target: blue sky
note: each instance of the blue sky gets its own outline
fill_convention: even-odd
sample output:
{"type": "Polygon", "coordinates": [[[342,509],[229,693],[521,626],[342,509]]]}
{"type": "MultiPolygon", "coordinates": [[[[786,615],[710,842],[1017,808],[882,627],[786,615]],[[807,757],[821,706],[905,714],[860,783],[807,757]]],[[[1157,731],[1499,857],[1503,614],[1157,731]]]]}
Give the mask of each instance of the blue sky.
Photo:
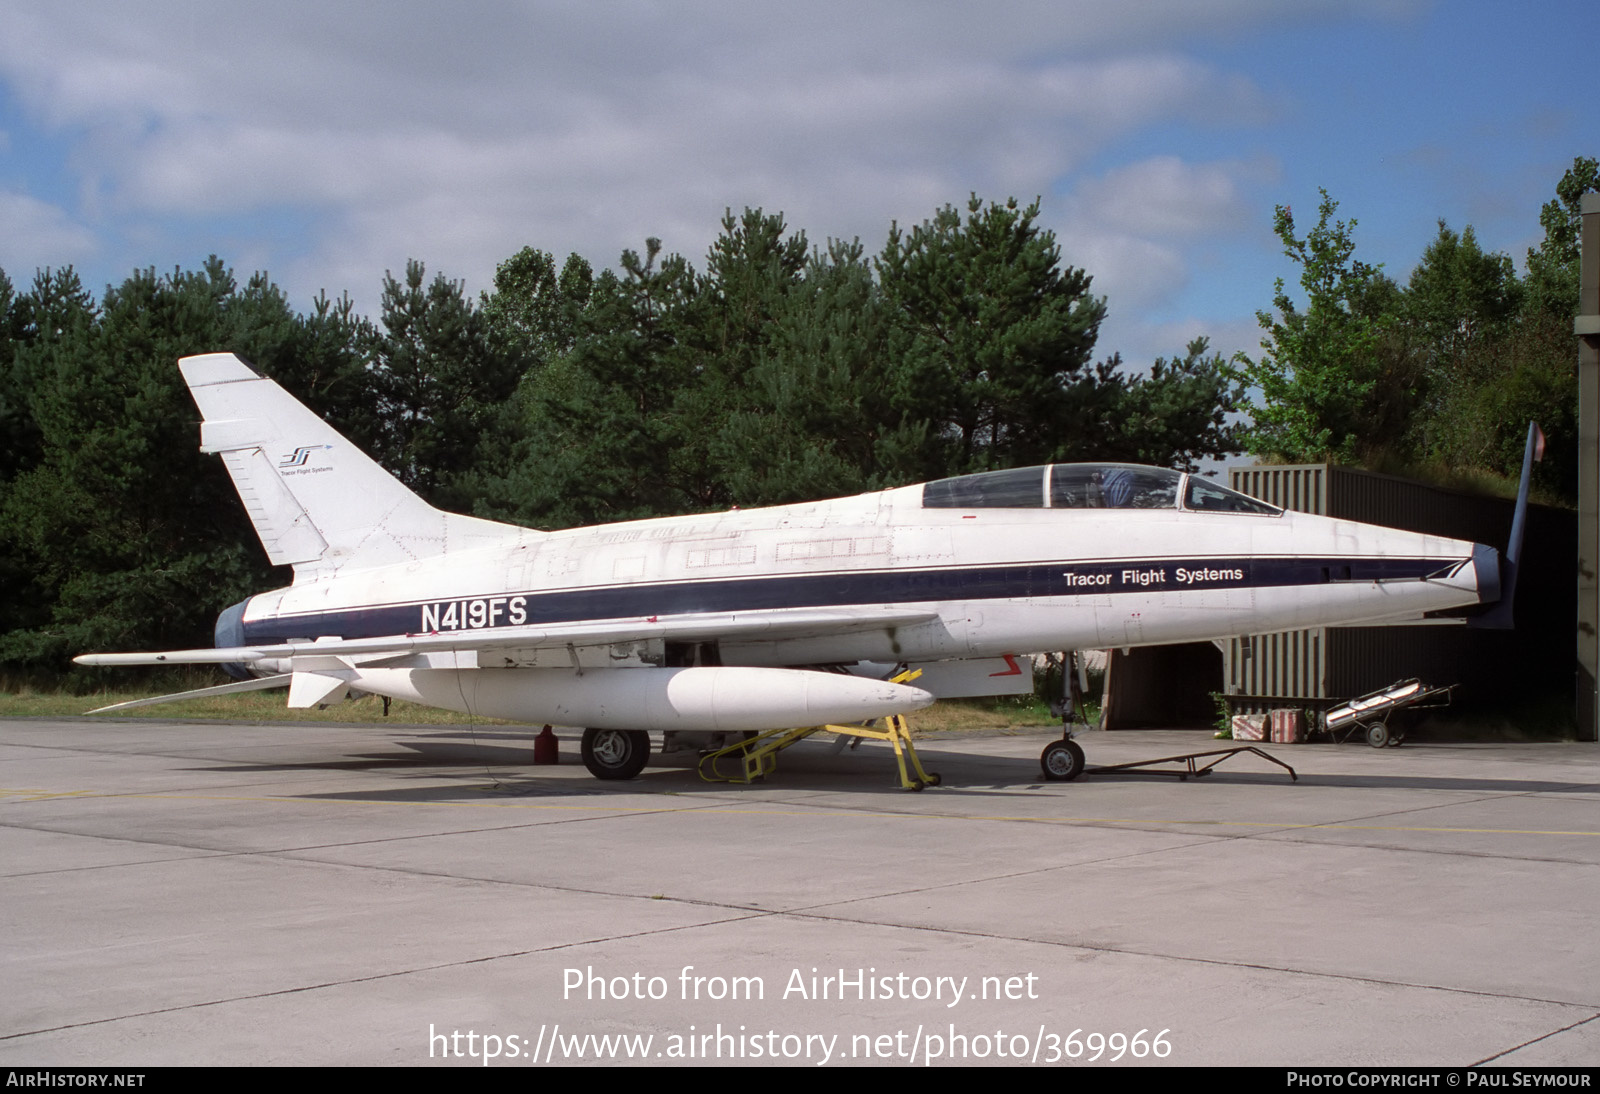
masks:
{"type": "Polygon", "coordinates": [[[1534,4],[1405,0],[1094,0],[758,3],[718,0],[427,4],[289,0],[271,4],[0,0],[0,265],[20,287],[38,267],[73,264],[96,291],[139,266],[194,267],[215,251],[242,276],[266,268],[302,309],[318,291],[348,292],[373,315],[383,275],[415,257],[481,291],[497,265],[525,244],[609,266],[652,234],[699,265],[725,207],[781,210],[813,240],[858,236],[875,251],[892,219],[911,224],[969,196],[1042,198],[1042,220],[1109,301],[1099,349],[1138,367],[1204,333],[1224,352],[1256,347],[1255,311],[1269,304],[1274,277],[1295,278],[1270,231],[1274,204],[1290,204],[1306,227],[1324,186],[1357,223],[1358,256],[1404,280],[1443,217],[1519,262],[1540,237],[1537,211],[1575,155],[1600,155],[1600,116],[1579,74],[1593,64],[1592,7],[1567,0],[1534,4]]]}

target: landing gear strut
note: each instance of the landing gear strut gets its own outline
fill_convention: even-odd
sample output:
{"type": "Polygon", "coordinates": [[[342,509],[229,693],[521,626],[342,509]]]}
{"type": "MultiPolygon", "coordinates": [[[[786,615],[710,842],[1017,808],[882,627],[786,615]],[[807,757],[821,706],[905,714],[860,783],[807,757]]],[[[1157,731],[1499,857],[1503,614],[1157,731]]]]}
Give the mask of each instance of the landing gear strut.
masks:
{"type": "Polygon", "coordinates": [[[1075,650],[1061,653],[1062,691],[1061,697],[1051,703],[1051,712],[1061,718],[1063,725],[1063,738],[1047,745],[1041,753],[1040,760],[1043,777],[1048,781],[1070,781],[1077,778],[1085,768],[1085,754],[1081,746],[1072,740],[1073,724],[1080,717],[1087,685],[1085,667],[1075,650]]]}

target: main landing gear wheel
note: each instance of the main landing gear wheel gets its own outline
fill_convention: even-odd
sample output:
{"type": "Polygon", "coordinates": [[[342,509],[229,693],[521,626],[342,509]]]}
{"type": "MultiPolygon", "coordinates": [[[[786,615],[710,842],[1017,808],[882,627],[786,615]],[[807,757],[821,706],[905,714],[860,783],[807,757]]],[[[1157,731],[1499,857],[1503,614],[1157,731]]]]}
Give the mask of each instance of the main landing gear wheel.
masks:
{"type": "Polygon", "coordinates": [[[637,730],[585,729],[582,737],[581,752],[583,763],[591,774],[602,780],[628,780],[638,775],[648,763],[651,747],[648,732],[637,730]]]}
{"type": "Polygon", "coordinates": [[[1041,753],[1040,760],[1044,778],[1050,781],[1072,781],[1084,770],[1085,758],[1083,750],[1076,742],[1069,739],[1051,742],[1041,753]]]}

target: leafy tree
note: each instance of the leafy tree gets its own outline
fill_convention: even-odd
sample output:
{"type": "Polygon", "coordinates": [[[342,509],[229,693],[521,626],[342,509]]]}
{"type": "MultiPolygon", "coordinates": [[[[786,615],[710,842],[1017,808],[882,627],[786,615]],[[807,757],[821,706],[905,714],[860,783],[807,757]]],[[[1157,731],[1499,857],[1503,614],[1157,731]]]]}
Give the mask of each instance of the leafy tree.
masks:
{"type": "Polygon", "coordinates": [[[1444,469],[1485,471],[1514,482],[1520,470],[1528,421],[1539,421],[1547,439],[1546,459],[1535,466],[1535,483],[1564,499],[1576,498],[1577,452],[1576,361],[1570,320],[1528,317],[1508,336],[1476,342],[1464,356],[1453,382],[1441,392],[1436,411],[1419,430],[1425,456],[1444,469]]]}
{"type": "MultiPolygon", "coordinates": [[[[24,509],[18,493],[26,494],[25,481],[45,456],[46,444],[37,416],[39,389],[63,354],[63,347],[91,328],[98,318],[98,309],[71,267],[38,271],[29,290],[11,299],[5,320],[8,346],[0,365],[0,465],[0,636],[46,624],[53,595],[49,576],[40,569],[33,541],[22,524],[24,509]]],[[[5,640],[0,637],[0,664],[7,660],[5,640]]]]}
{"type": "Polygon", "coordinates": [[[1585,192],[1600,191],[1600,161],[1589,157],[1577,157],[1557,185],[1557,196],[1542,207],[1539,219],[1546,235],[1539,248],[1529,250],[1527,257],[1527,285],[1531,310],[1570,320],[1576,313],[1580,280],[1579,243],[1581,228],[1580,200],[1585,192]]]}
{"type": "Polygon", "coordinates": [[[1442,466],[1489,468],[1499,462],[1486,457],[1500,428],[1482,420],[1483,385],[1505,379],[1505,357],[1511,350],[1524,292],[1507,255],[1483,253],[1470,226],[1458,235],[1441,219],[1438,234],[1411,275],[1399,312],[1403,321],[1394,329],[1402,331],[1417,363],[1423,395],[1409,429],[1418,456],[1442,466]]]}
{"type": "Polygon", "coordinates": [[[20,317],[13,283],[0,268],[0,484],[6,482],[20,467],[27,458],[24,448],[31,423],[25,410],[26,387],[19,382],[15,360],[17,350],[20,346],[20,317]]]}
{"type": "Polygon", "coordinates": [[[519,370],[524,376],[569,353],[577,341],[582,317],[593,291],[593,273],[588,261],[572,253],[558,273],[551,254],[526,247],[497,267],[493,294],[485,293],[481,304],[484,317],[502,349],[518,363],[519,370]]]}
{"type": "Polygon", "coordinates": [[[1230,377],[1260,392],[1259,402],[1252,395],[1244,405],[1254,420],[1242,439],[1251,453],[1295,462],[1354,458],[1364,436],[1370,436],[1368,409],[1380,379],[1378,350],[1389,317],[1372,314],[1362,305],[1372,297],[1381,271],[1354,258],[1354,222],[1334,221],[1337,203],[1323,189],[1316,227],[1300,239],[1290,207],[1277,205],[1273,225],[1287,256],[1301,268],[1300,284],[1307,298],[1303,311],[1290,296],[1281,277],[1276,281],[1273,302],[1279,317],[1263,310],[1257,316],[1265,335],[1259,360],[1238,353],[1229,369],[1230,377]]]}
{"type": "Polygon", "coordinates": [[[1477,339],[1505,334],[1522,306],[1523,291],[1509,255],[1483,252],[1470,225],[1458,235],[1442,220],[1438,222],[1438,233],[1410,277],[1404,301],[1404,317],[1426,349],[1432,368],[1445,370],[1477,339]]]}
{"type": "Polygon", "coordinates": [[[747,371],[767,336],[769,326],[788,294],[799,285],[808,263],[808,245],[803,231],[788,235],[783,215],[747,208],[739,218],[726,211],[721,223],[722,230],[710,248],[693,305],[699,313],[698,349],[736,358],[720,370],[736,377],[747,371]]]}
{"type": "MultiPolygon", "coordinates": [[[[1120,359],[1088,364],[1105,302],[1089,295],[1089,276],[1062,264],[1054,237],[1036,226],[1037,207],[985,205],[974,197],[965,216],[949,208],[908,234],[894,228],[883,254],[869,261],[858,243],[834,242],[809,254],[805,237],[759,209],[728,216],[700,274],[652,241],[644,258],[625,253],[621,273],[596,277],[570,352],[553,357],[522,383],[524,441],[504,472],[479,477],[485,500],[479,513],[549,526],[829,496],[991,467],[1108,455],[1184,463],[1233,448],[1233,430],[1224,423],[1238,394],[1203,349],[1134,378],[1120,372],[1120,359]]],[[[527,250],[518,257],[532,284],[549,286],[550,262],[527,250]]]]}
{"type": "Polygon", "coordinates": [[[1540,421],[1548,440],[1547,459],[1535,468],[1536,482],[1555,495],[1572,499],[1576,490],[1576,380],[1571,321],[1577,306],[1579,202],[1583,192],[1600,188],[1600,169],[1594,159],[1578,158],[1556,186],[1556,198],[1543,206],[1540,217],[1546,236],[1539,249],[1528,251],[1528,275],[1519,282],[1506,256],[1481,254],[1468,228],[1458,239],[1444,228],[1413,276],[1405,311],[1427,364],[1427,400],[1411,430],[1419,457],[1439,469],[1482,471],[1514,479],[1520,466],[1527,420],[1540,421]]]}
{"type": "Polygon", "coordinates": [[[533,524],[549,521],[548,507],[560,501],[553,494],[546,459],[548,432],[565,428],[563,423],[543,417],[553,402],[571,395],[574,372],[567,360],[585,328],[587,309],[593,296],[595,279],[588,261],[572,253],[558,273],[551,254],[527,246],[497,267],[493,292],[484,294],[481,307],[494,346],[505,354],[519,374],[518,387],[500,415],[494,435],[483,438],[475,468],[459,478],[460,489],[474,498],[475,511],[485,517],[533,524]]]}
{"type": "Polygon", "coordinates": [[[1520,463],[1525,425],[1531,416],[1544,424],[1552,455],[1537,471],[1545,488],[1569,497],[1573,491],[1575,409],[1570,323],[1575,298],[1577,206],[1582,191],[1597,184],[1595,160],[1578,159],[1557,187],[1557,199],[1544,206],[1545,243],[1529,255],[1529,277],[1519,280],[1507,255],[1484,252],[1470,226],[1457,234],[1443,220],[1404,289],[1355,258],[1350,225],[1332,219],[1336,204],[1323,192],[1317,227],[1301,240],[1287,208],[1279,207],[1275,224],[1288,255],[1301,266],[1307,305],[1300,311],[1278,281],[1275,302],[1280,317],[1261,312],[1266,354],[1258,361],[1236,357],[1232,374],[1260,391],[1246,443],[1255,454],[1291,460],[1342,459],[1388,470],[1455,480],[1468,471],[1514,476],[1520,463]]]}
{"type": "MultiPolygon", "coordinates": [[[[766,358],[789,296],[801,283],[807,248],[803,234],[788,235],[782,217],[748,209],[738,218],[729,212],[707,258],[705,274],[697,274],[680,256],[662,256],[658,239],[648,241],[644,259],[630,251],[621,256],[622,277],[607,272],[592,281],[585,307],[577,311],[570,347],[545,338],[542,345],[559,349],[523,381],[523,418],[526,435],[509,473],[487,482],[489,503],[479,511],[547,524],[582,523],[727,506],[737,498],[731,484],[749,455],[731,438],[763,403],[754,374],[766,358]]],[[[539,284],[549,285],[549,263],[531,250],[519,256],[539,284]]]]}
{"type": "MultiPolygon", "coordinates": [[[[5,320],[9,350],[0,361],[0,424],[4,457],[0,459],[0,475],[14,474],[38,462],[41,440],[29,400],[50,360],[64,341],[70,341],[97,320],[98,308],[71,265],[55,270],[47,268],[37,272],[29,291],[12,299],[5,320]]],[[[5,289],[12,290],[8,279],[5,289]]]]}

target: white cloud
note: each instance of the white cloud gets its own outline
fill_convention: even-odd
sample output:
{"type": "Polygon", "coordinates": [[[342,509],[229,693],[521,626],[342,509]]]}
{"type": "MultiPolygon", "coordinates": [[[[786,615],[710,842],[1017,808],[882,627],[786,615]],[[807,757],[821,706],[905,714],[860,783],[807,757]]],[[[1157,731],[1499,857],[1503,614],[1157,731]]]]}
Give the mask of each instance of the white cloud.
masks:
{"type": "MultiPolygon", "coordinates": [[[[301,303],[319,288],[351,290],[364,310],[374,309],[379,276],[413,256],[483,289],[498,262],[526,243],[607,265],[652,234],[699,263],[725,205],[779,209],[814,238],[859,236],[876,248],[891,219],[914,223],[973,191],[991,199],[1046,197],[1045,214],[1121,309],[1167,302],[1186,280],[1185,241],[1242,221],[1250,163],[1189,164],[1160,156],[1081,184],[1061,202],[1061,182],[1132,133],[1171,122],[1251,126],[1273,113],[1269,98],[1245,76],[1206,65],[1181,51],[1187,39],[1247,34],[1258,26],[1345,14],[1341,0],[1285,6],[1275,0],[1153,0],[1114,7],[1095,0],[1014,0],[978,8],[951,0],[768,5],[730,0],[437,4],[286,0],[273,4],[14,0],[0,44],[0,76],[53,132],[72,135],[82,205],[128,240],[149,238],[170,221],[193,216],[227,222],[232,239],[253,216],[266,225],[252,247],[301,303]]],[[[1366,11],[1409,10],[1412,0],[1371,0],[1366,11]]]]}
{"type": "MultiPolygon", "coordinates": [[[[1276,166],[1269,159],[1191,163],[1174,156],[1158,156],[1120,167],[1084,180],[1061,201],[1057,231],[1065,260],[1094,274],[1093,292],[1108,297],[1110,315],[1102,333],[1102,346],[1121,351],[1131,363],[1178,352],[1190,339],[1209,330],[1198,323],[1134,318],[1161,313],[1180,299],[1200,269],[1210,263],[1207,250],[1215,240],[1238,235],[1262,215],[1250,189],[1276,178],[1276,166]]],[[[1214,334],[1213,347],[1231,352],[1244,345],[1226,345],[1214,334]]],[[[1225,319],[1211,329],[1225,331],[1230,321],[1225,319]]]]}
{"type": "Polygon", "coordinates": [[[1208,353],[1219,353],[1227,359],[1242,351],[1253,356],[1258,355],[1262,332],[1258,322],[1253,316],[1224,319],[1191,317],[1149,325],[1145,335],[1157,348],[1148,356],[1182,356],[1189,342],[1203,335],[1208,339],[1208,353]]]}
{"type": "Polygon", "coordinates": [[[1175,156],[1159,156],[1112,170],[1079,186],[1074,193],[1076,215],[1098,224],[1146,236],[1193,238],[1234,233],[1250,225],[1257,211],[1244,189],[1276,178],[1275,165],[1269,160],[1188,163],[1175,156]]]}
{"type": "Polygon", "coordinates": [[[22,193],[0,190],[0,266],[16,285],[29,279],[36,268],[55,267],[81,262],[96,251],[96,238],[91,230],[75,221],[65,210],[22,193]]]}
{"type": "Polygon", "coordinates": [[[1146,310],[1166,302],[1185,285],[1188,275],[1182,254],[1177,248],[1129,234],[1074,227],[1059,232],[1064,260],[1093,274],[1092,290],[1097,295],[1108,297],[1118,312],[1146,310]]]}

